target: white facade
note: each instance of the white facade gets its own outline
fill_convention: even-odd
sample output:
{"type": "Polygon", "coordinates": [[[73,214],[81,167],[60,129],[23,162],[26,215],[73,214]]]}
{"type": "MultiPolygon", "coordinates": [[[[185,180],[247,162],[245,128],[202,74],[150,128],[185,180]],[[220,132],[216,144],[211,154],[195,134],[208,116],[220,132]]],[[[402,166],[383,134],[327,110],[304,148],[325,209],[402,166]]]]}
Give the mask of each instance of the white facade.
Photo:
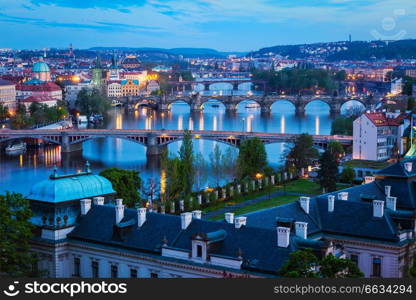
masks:
{"type": "Polygon", "coordinates": [[[122,87],[120,82],[112,82],[107,85],[107,96],[111,98],[115,98],[122,97],[122,87]]]}
{"type": "Polygon", "coordinates": [[[84,88],[88,89],[92,89],[93,87],[91,83],[89,82],[79,82],[81,83],[66,85],[65,88],[65,100],[69,102],[71,105],[74,104],[80,91],[84,88]]]}
{"type": "MultiPolygon", "coordinates": [[[[402,124],[398,126],[386,125],[377,125],[365,114],[363,114],[353,122],[353,159],[379,161],[391,158],[395,147],[398,150],[399,154],[403,154],[405,150],[403,142],[401,138],[407,123],[406,121],[402,124]]],[[[390,115],[386,113],[387,118],[395,118],[397,114],[390,115]]]]}

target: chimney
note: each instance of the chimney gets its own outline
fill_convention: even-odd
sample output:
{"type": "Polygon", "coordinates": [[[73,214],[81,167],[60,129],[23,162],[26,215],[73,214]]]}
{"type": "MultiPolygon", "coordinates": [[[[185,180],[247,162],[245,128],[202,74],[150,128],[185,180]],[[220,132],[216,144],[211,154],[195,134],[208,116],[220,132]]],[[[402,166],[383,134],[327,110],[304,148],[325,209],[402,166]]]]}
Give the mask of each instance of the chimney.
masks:
{"type": "Polygon", "coordinates": [[[296,236],[300,237],[301,238],[306,239],[307,237],[307,227],[308,223],[304,222],[295,222],[295,226],[296,236]]]}
{"type": "Polygon", "coordinates": [[[339,193],[338,194],[338,200],[344,200],[344,201],[348,200],[348,192],[341,192],[339,193]]]}
{"type": "Polygon", "coordinates": [[[387,196],[386,199],[386,208],[390,209],[394,211],[396,211],[396,209],[397,197],[389,196],[387,196]]]}
{"type": "Polygon", "coordinates": [[[198,210],[194,210],[193,212],[192,210],[192,217],[195,219],[201,219],[202,215],[202,211],[198,210]]]}
{"type": "Polygon", "coordinates": [[[290,234],[290,228],[288,227],[277,227],[277,241],[278,247],[281,247],[286,248],[289,246],[290,234]]]}
{"type": "Polygon", "coordinates": [[[86,215],[91,208],[91,199],[83,199],[81,200],[80,201],[81,211],[81,215],[86,215]]]}
{"type": "Polygon", "coordinates": [[[328,212],[332,212],[334,211],[334,207],[335,197],[334,195],[328,195],[328,212]]]}
{"type": "Polygon", "coordinates": [[[233,224],[234,222],[234,213],[225,213],[225,221],[230,224],[233,224]]]}
{"type": "Polygon", "coordinates": [[[192,213],[190,212],[183,212],[185,213],[181,213],[181,226],[182,230],[185,230],[190,224],[192,220],[192,213]]]}
{"type": "Polygon", "coordinates": [[[384,213],[384,201],[380,200],[373,200],[373,217],[383,217],[384,213]]]}
{"type": "Polygon", "coordinates": [[[235,220],[235,228],[237,229],[241,228],[241,227],[246,225],[246,222],[247,218],[245,217],[239,216],[241,217],[236,217],[235,220]]]}
{"type": "Polygon", "coordinates": [[[101,197],[93,197],[93,201],[94,205],[104,205],[104,197],[99,196],[101,197]]]}
{"type": "Polygon", "coordinates": [[[121,221],[124,217],[124,205],[122,203],[123,200],[121,199],[116,199],[115,212],[116,210],[116,223],[120,223],[121,221]]]}
{"type": "Polygon", "coordinates": [[[146,221],[146,208],[138,208],[137,211],[138,223],[138,227],[141,227],[146,221]]]}
{"type": "Polygon", "coordinates": [[[309,207],[310,201],[310,197],[301,196],[299,200],[300,204],[302,208],[305,212],[305,213],[309,214],[309,207]]]}
{"type": "Polygon", "coordinates": [[[385,193],[386,197],[389,197],[391,193],[391,186],[385,186],[385,193]]]}
{"type": "Polygon", "coordinates": [[[405,162],[404,165],[405,170],[408,172],[412,172],[412,162],[405,162]]]}

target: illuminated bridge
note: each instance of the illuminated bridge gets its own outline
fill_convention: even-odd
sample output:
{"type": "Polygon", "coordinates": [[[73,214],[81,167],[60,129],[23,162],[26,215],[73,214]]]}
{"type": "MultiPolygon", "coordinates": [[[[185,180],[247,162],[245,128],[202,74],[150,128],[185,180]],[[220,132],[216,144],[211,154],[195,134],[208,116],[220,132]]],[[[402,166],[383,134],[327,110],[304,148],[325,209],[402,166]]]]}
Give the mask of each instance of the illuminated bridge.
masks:
{"type": "MultiPolygon", "coordinates": [[[[149,130],[127,129],[80,129],[58,130],[14,130],[4,129],[0,131],[0,143],[6,143],[13,140],[20,139],[38,139],[48,143],[56,144],[61,146],[61,152],[69,152],[82,150],[82,143],[88,140],[99,138],[117,138],[124,139],[146,146],[148,155],[159,155],[168,144],[183,139],[184,134],[184,130],[149,130]]],[[[243,139],[257,137],[265,144],[274,143],[291,143],[297,138],[298,134],[271,133],[232,131],[197,131],[191,131],[192,138],[197,139],[212,140],[238,147],[243,139]]],[[[352,136],[346,136],[312,135],[315,146],[325,148],[330,141],[337,141],[346,146],[352,145],[352,136]]]]}

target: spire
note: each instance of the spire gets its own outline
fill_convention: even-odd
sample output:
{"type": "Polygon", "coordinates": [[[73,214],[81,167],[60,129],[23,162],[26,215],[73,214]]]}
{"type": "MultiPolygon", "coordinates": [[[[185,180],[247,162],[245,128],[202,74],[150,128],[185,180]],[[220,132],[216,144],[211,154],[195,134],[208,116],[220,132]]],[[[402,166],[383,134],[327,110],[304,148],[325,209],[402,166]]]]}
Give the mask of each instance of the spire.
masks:
{"type": "Polygon", "coordinates": [[[85,172],[87,173],[91,173],[90,165],[89,161],[86,161],[85,166],[85,172]]]}
{"type": "Polygon", "coordinates": [[[117,63],[115,53],[113,53],[112,59],[112,63],[111,67],[113,68],[117,68],[117,63]]]}
{"type": "Polygon", "coordinates": [[[101,69],[102,65],[101,67],[101,58],[99,54],[96,59],[96,61],[95,68],[97,69],[101,69]]]}

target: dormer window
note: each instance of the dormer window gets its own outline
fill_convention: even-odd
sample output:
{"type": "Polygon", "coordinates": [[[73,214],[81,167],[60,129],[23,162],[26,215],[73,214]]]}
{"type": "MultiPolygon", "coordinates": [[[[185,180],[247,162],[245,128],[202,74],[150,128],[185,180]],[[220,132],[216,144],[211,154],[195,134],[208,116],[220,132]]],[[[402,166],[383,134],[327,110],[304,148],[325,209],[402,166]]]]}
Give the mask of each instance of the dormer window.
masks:
{"type": "Polygon", "coordinates": [[[203,249],[201,245],[197,245],[196,247],[197,251],[196,255],[198,258],[202,258],[202,253],[203,249]]]}

